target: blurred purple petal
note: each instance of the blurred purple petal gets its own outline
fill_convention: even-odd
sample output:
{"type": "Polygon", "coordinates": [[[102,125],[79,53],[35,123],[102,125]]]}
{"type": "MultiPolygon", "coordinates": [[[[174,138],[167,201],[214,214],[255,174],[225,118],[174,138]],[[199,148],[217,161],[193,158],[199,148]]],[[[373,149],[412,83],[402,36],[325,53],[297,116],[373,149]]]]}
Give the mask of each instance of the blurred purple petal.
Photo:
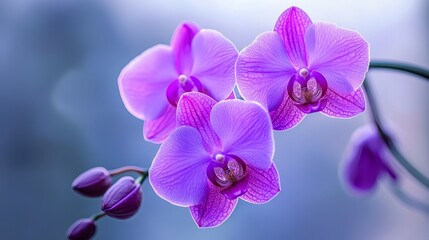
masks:
{"type": "Polygon", "coordinates": [[[365,101],[364,94],[361,87],[358,90],[347,95],[342,95],[337,93],[332,90],[328,89],[327,96],[326,94],[327,103],[325,107],[321,112],[331,117],[346,118],[350,118],[355,116],[360,113],[362,113],[365,109],[365,101]]]}
{"type": "Polygon", "coordinates": [[[385,173],[394,180],[398,179],[396,173],[392,166],[392,161],[385,144],[378,132],[375,126],[364,126],[355,131],[352,136],[348,147],[348,151],[343,163],[342,173],[344,180],[348,187],[356,193],[364,194],[368,193],[376,187],[377,182],[381,176],[385,173]]]}
{"type": "Polygon", "coordinates": [[[277,20],[274,29],[281,37],[285,46],[286,52],[290,60],[294,67],[298,69],[307,66],[307,52],[305,44],[305,34],[307,29],[312,23],[312,22],[308,15],[301,9],[297,7],[291,7],[284,11],[277,20]]]}
{"type": "Polygon", "coordinates": [[[350,93],[359,88],[363,81],[369,65],[369,44],[358,32],[338,27],[334,24],[320,23],[316,23],[308,28],[306,35],[306,41],[309,57],[308,62],[309,66],[312,70],[320,72],[326,79],[330,89],[342,95],[350,93]]]}
{"type": "Polygon", "coordinates": [[[220,188],[210,184],[210,192],[201,204],[189,207],[192,216],[194,220],[199,227],[205,228],[210,227],[214,227],[218,226],[227,220],[233,211],[237,203],[237,199],[232,200],[228,198],[219,192],[220,188]]]}
{"type": "Polygon", "coordinates": [[[247,192],[240,198],[250,203],[259,204],[266,203],[275,197],[279,193],[281,188],[280,185],[280,179],[276,168],[274,162],[268,170],[260,170],[253,168],[249,166],[247,170],[248,172],[248,181],[247,192]]]}
{"type": "Polygon", "coordinates": [[[146,120],[151,120],[159,118],[164,111],[168,104],[165,93],[169,83],[177,78],[176,68],[174,62],[174,55],[170,47],[163,45],[157,45],[145,51],[128,64],[122,71],[118,79],[120,92],[123,101],[128,111],[139,119],[146,120]]]}
{"type": "Polygon", "coordinates": [[[210,121],[210,113],[213,107],[217,102],[208,96],[204,94],[194,92],[196,93],[188,93],[183,95],[180,100],[177,109],[177,122],[179,126],[186,125],[197,129],[202,137],[204,146],[209,153],[213,153],[213,149],[219,149],[221,144],[219,139],[212,127],[210,121]]]}
{"type": "Polygon", "coordinates": [[[240,158],[247,164],[256,168],[266,170],[271,166],[274,150],[273,138],[271,121],[267,113],[260,105],[253,102],[247,102],[239,100],[228,100],[217,103],[212,110],[210,119],[213,128],[219,137],[222,143],[224,153],[234,155],[240,158]]]}
{"type": "Polygon", "coordinates": [[[281,103],[279,107],[278,108],[274,110],[269,112],[274,130],[284,130],[289,129],[295,126],[301,122],[304,118],[305,114],[294,105],[293,101],[289,98],[288,94],[285,94],[281,103]]]}
{"type": "Polygon", "coordinates": [[[235,79],[235,63],[237,59],[238,53],[233,43],[220,33],[216,31],[204,29],[199,32],[196,35],[192,43],[192,50],[194,62],[193,61],[192,75],[198,79],[203,85],[205,91],[216,100],[219,101],[228,97],[233,89],[236,82],[235,79]]]}
{"type": "Polygon", "coordinates": [[[206,171],[210,158],[203,145],[203,141],[199,132],[194,128],[186,126],[181,126],[171,133],[168,139],[162,144],[149,169],[149,180],[155,192],[162,198],[175,205],[188,207],[199,204],[206,196],[208,191],[206,171]]]}
{"type": "Polygon", "coordinates": [[[154,120],[145,120],[143,128],[143,133],[145,140],[155,143],[162,143],[176,127],[176,108],[169,104],[162,115],[158,118],[154,120]]]}
{"type": "Polygon", "coordinates": [[[238,88],[240,93],[245,100],[249,100],[256,101],[260,103],[269,110],[273,110],[279,106],[286,92],[287,83],[295,71],[288,58],[286,53],[284,44],[278,34],[274,32],[266,32],[259,35],[253,43],[241,51],[237,61],[236,72],[238,88]]]}
{"type": "Polygon", "coordinates": [[[191,72],[193,60],[192,57],[192,51],[191,47],[193,39],[200,30],[199,26],[194,23],[190,22],[183,22],[176,28],[175,32],[172,37],[170,45],[175,55],[175,61],[178,74],[187,74],[191,72]]]}

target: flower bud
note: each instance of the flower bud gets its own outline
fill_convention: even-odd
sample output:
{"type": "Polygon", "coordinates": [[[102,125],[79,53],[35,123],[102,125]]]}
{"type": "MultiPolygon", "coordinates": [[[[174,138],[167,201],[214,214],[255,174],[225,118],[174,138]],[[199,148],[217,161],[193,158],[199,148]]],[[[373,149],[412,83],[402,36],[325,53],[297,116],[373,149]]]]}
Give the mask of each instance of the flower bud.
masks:
{"type": "Polygon", "coordinates": [[[111,177],[109,173],[105,168],[101,167],[96,167],[86,171],[81,174],[74,180],[72,184],[72,188],[77,192],[85,196],[92,197],[97,197],[103,195],[106,191],[111,185],[111,177]]]}
{"type": "Polygon", "coordinates": [[[68,230],[67,233],[68,239],[73,240],[88,240],[95,234],[96,230],[96,226],[93,220],[89,218],[78,219],[68,230]]]}
{"type": "Polygon", "coordinates": [[[142,194],[141,185],[135,181],[132,177],[127,176],[120,179],[108,189],[103,198],[101,208],[108,216],[121,219],[125,219],[131,217],[136,213],[140,206],[142,198],[142,194]]]}
{"type": "Polygon", "coordinates": [[[345,183],[356,193],[367,193],[374,189],[380,177],[386,175],[395,180],[397,179],[397,175],[392,167],[391,156],[389,155],[387,147],[375,127],[371,126],[365,126],[355,131],[349,144],[349,151],[347,157],[345,158],[343,172],[345,183]]]}

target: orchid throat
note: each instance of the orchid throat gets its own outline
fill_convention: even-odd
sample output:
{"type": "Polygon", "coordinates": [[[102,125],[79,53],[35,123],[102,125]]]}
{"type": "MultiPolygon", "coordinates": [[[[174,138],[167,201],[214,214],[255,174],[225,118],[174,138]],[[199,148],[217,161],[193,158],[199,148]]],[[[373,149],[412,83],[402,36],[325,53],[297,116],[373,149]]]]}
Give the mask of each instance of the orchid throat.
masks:
{"type": "Polygon", "coordinates": [[[310,71],[306,68],[301,68],[297,73],[292,76],[288,84],[287,89],[289,97],[293,100],[295,105],[304,113],[311,113],[320,111],[324,109],[326,105],[326,100],[325,96],[327,91],[327,81],[323,75],[316,71],[310,71]]]}

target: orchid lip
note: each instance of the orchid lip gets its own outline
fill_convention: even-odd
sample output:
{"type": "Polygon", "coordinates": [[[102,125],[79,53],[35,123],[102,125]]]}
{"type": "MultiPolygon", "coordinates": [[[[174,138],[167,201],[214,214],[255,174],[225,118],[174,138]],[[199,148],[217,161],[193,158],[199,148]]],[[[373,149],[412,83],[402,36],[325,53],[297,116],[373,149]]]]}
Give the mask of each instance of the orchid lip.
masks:
{"type": "Polygon", "coordinates": [[[287,89],[289,96],[294,102],[294,103],[302,112],[307,113],[311,113],[320,111],[324,109],[326,105],[326,101],[325,97],[327,90],[327,82],[323,75],[315,71],[310,71],[305,68],[301,68],[297,74],[293,75],[288,84],[287,89]]]}
{"type": "Polygon", "coordinates": [[[218,153],[214,155],[213,159],[207,168],[207,176],[210,181],[216,186],[222,188],[221,192],[227,197],[231,199],[234,199],[242,195],[247,192],[246,169],[246,164],[240,159],[234,156],[226,155],[222,153],[218,153]]]}
{"type": "Polygon", "coordinates": [[[203,88],[201,82],[196,78],[192,76],[189,76],[182,74],[178,76],[178,78],[170,83],[167,88],[166,95],[168,101],[172,106],[176,107],[181,95],[187,92],[202,92],[203,88]]]}

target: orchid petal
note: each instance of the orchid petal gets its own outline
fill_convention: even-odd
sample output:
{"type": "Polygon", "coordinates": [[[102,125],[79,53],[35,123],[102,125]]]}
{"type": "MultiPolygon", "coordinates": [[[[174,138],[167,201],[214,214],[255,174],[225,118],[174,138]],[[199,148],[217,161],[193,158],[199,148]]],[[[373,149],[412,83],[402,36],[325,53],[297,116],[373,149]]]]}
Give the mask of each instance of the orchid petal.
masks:
{"type": "Polygon", "coordinates": [[[237,199],[232,200],[228,198],[224,195],[220,193],[220,188],[210,184],[210,191],[204,201],[198,205],[192,206],[190,207],[190,211],[193,218],[197,225],[204,228],[209,227],[214,227],[218,226],[227,220],[233,211],[237,203],[237,199]]]}
{"type": "Polygon", "coordinates": [[[344,118],[350,118],[355,116],[360,113],[362,113],[365,109],[365,101],[364,94],[361,87],[358,90],[347,95],[342,95],[330,89],[328,89],[326,96],[327,102],[326,106],[321,112],[331,117],[344,118]]]}
{"type": "Polygon", "coordinates": [[[294,127],[298,124],[304,119],[305,115],[301,110],[294,105],[293,100],[287,95],[289,94],[285,94],[282,101],[280,105],[277,109],[274,110],[269,112],[273,127],[274,130],[286,130],[294,127]]]}
{"type": "Polygon", "coordinates": [[[187,207],[196,205],[203,201],[209,191],[208,187],[206,170],[210,159],[202,143],[203,141],[198,131],[194,128],[186,126],[181,126],[171,133],[170,137],[162,144],[152,163],[149,173],[149,180],[155,192],[162,198],[175,205],[187,207]]]}
{"type": "Polygon", "coordinates": [[[146,120],[151,120],[159,118],[166,108],[168,103],[165,93],[169,83],[177,78],[177,74],[174,63],[174,55],[170,47],[163,45],[157,45],[145,51],[128,64],[122,71],[118,79],[120,92],[123,101],[128,111],[139,119],[146,120]]]}
{"type": "Polygon", "coordinates": [[[307,29],[312,23],[312,22],[308,15],[301,9],[297,7],[291,7],[283,12],[277,20],[274,29],[281,37],[285,46],[286,52],[291,62],[296,69],[302,68],[307,66],[307,54],[305,42],[305,34],[307,29]]]}
{"type": "Polygon", "coordinates": [[[214,148],[220,148],[220,141],[218,137],[211,126],[210,121],[210,113],[213,107],[217,102],[208,96],[204,94],[195,92],[183,94],[179,102],[177,109],[177,122],[179,126],[185,125],[197,129],[202,137],[204,145],[207,151],[207,152],[211,153],[214,148]]]}
{"type": "Polygon", "coordinates": [[[212,30],[201,30],[195,37],[192,44],[192,48],[194,61],[192,72],[192,76],[196,77],[202,84],[208,95],[209,95],[218,101],[222,100],[229,96],[235,85],[235,72],[234,68],[238,53],[233,43],[230,41],[219,32],[212,30]]]}
{"type": "Polygon", "coordinates": [[[191,47],[193,38],[200,30],[199,26],[194,23],[190,22],[182,22],[176,29],[171,40],[170,44],[175,55],[175,61],[177,70],[179,74],[187,73],[191,72],[193,59],[192,58],[192,51],[191,47]]]}
{"type": "Polygon", "coordinates": [[[144,125],[143,130],[145,140],[155,143],[162,143],[170,134],[176,127],[176,108],[171,105],[168,105],[164,113],[158,118],[154,120],[148,120],[144,121],[144,125]]]}
{"type": "Polygon", "coordinates": [[[249,166],[247,169],[248,175],[248,179],[247,192],[240,198],[250,203],[259,204],[266,203],[275,197],[279,193],[281,188],[280,185],[280,179],[275,165],[272,163],[271,167],[267,170],[261,170],[255,169],[249,166]]]}
{"type": "Polygon", "coordinates": [[[306,35],[306,42],[309,55],[309,68],[319,72],[326,78],[329,88],[342,95],[350,93],[358,89],[361,85],[368,70],[369,62],[369,44],[358,32],[338,27],[336,25],[324,23],[316,23],[308,28],[306,35]]]}
{"type": "Polygon", "coordinates": [[[288,58],[282,40],[278,34],[274,32],[266,32],[259,35],[253,43],[241,51],[238,58],[236,68],[236,73],[239,92],[245,100],[257,101],[270,111],[278,107],[282,100],[284,94],[287,94],[286,90],[288,82],[295,71],[288,58]]]}
{"type": "Polygon", "coordinates": [[[266,170],[271,166],[274,150],[272,127],[271,122],[268,115],[265,111],[259,104],[252,102],[247,102],[239,100],[226,100],[219,103],[213,107],[210,120],[213,128],[219,137],[222,143],[224,153],[237,156],[247,164],[258,169],[266,170]]]}

